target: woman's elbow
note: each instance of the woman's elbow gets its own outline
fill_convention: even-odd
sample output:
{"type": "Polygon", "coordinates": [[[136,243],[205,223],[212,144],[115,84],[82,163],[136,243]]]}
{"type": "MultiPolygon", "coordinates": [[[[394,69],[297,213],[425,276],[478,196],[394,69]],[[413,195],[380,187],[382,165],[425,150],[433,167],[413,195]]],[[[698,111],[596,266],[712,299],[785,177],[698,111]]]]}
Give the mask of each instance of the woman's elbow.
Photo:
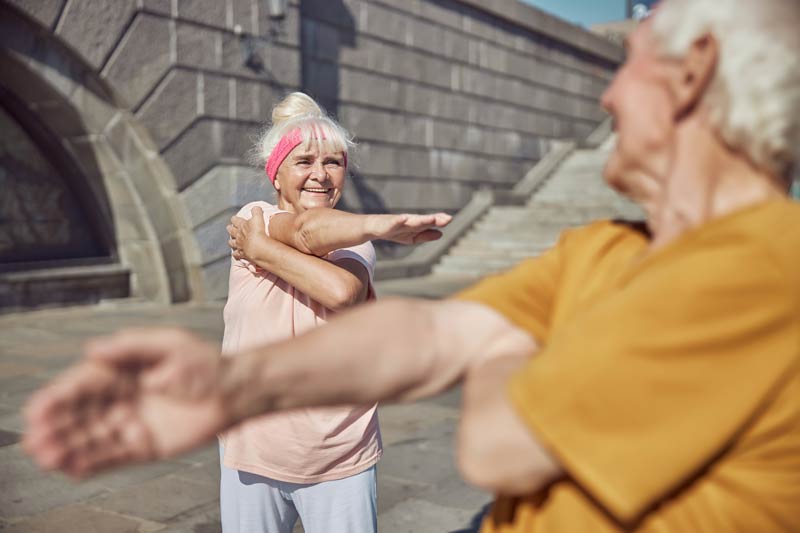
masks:
{"type": "Polygon", "coordinates": [[[354,306],[366,300],[366,289],[360,281],[356,282],[343,282],[334,284],[331,288],[327,307],[334,311],[340,311],[354,306]]]}
{"type": "Polygon", "coordinates": [[[317,249],[315,238],[315,223],[313,218],[309,214],[308,210],[295,217],[293,224],[293,232],[294,236],[293,241],[296,249],[304,253],[321,257],[328,252],[317,249]]]}

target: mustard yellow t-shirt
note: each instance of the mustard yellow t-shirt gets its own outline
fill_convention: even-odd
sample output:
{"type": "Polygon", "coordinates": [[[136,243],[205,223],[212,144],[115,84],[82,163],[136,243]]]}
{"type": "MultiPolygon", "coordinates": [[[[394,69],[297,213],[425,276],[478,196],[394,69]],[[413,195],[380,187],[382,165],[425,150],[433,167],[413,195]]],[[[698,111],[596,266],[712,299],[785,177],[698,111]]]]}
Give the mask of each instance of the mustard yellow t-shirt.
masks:
{"type": "Polygon", "coordinates": [[[542,350],[512,379],[508,389],[514,407],[543,445],[559,460],[567,475],[539,493],[520,498],[499,498],[483,526],[482,532],[729,532],[800,532],[800,204],[776,200],[748,208],[707,223],[652,255],[643,255],[647,243],[643,234],[626,225],[604,222],[567,232],[553,250],[503,275],[485,280],[457,297],[489,305],[538,339],[542,350]]]}

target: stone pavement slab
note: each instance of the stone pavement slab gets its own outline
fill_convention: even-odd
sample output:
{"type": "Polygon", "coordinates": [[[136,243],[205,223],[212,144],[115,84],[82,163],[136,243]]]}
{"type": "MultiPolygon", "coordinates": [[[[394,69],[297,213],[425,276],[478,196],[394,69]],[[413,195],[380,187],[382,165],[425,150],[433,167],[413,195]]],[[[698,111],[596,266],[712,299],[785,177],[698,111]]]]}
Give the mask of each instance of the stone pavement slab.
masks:
{"type": "MultiPolygon", "coordinates": [[[[220,532],[218,501],[219,465],[215,443],[172,460],[114,471],[77,484],[60,475],[40,472],[22,453],[18,441],[24,428],[19,411],[30,393],[80,357],[81,348],[87,337],[109,333],[123,327],[154,325],[183,326],[217,343],[222,336],[222,304],[162,306],[125,302],[67,309],[55,309],[0,316],[0,532],[107,532],[144,531],[212,533],[220,532]]],[[[452,446],[461,394],[455,389],[439,397],[411,404],[379,406],[379,414],[385,448],[384,457],[378,466],[379,528],[381,532],[474,531],[469,525],[491,497],[462,483],[456,472],[452,446]]],[[[434,279],[423,288],[429,297],[448,292],[453,284],[437,286],[434,279]]],[[[407,285],[396,294],[414,294],[407,285]]]]}
{"type": "Polygon", "coordinates": [[[157,524],[150,523],[134,518],[105,511],[81,504],[76,504],[60,507],[21,523],[8,526],[2,530],[9,533],[51,533],[55,531],[90,533],[125,532],[154,531],[161,527],[157,524]]]}

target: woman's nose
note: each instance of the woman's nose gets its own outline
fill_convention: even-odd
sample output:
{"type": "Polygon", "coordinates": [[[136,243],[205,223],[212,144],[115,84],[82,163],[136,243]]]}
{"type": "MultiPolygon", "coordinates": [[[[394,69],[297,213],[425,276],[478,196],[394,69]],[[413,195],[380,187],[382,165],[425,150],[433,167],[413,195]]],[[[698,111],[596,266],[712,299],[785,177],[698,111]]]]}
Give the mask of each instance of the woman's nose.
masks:
{"type": "Polygon", "coordinates": [[[323,180],[321,181],[327,180],[328,176],[326,170],[322,164],[316,164],[312,169],[312,178],[319,180],[323,180]]]}

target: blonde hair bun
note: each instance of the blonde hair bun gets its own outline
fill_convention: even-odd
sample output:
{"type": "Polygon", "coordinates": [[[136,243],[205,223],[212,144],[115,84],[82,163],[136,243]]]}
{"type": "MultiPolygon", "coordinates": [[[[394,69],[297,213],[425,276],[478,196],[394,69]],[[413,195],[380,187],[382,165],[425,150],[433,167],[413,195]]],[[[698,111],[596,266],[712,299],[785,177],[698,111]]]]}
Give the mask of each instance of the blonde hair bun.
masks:
{"type": "Polygon", "coordinates": [[[310,97],[304,93],[300,92],[293,92],[288,95],[275,106],[272,112],[272,124],[277,125],[288,120],[303,116],[306,117],[325,117],[325,114],[318,104],[310,97]]]}
{"type": "MultiPolygon", "coordinates": [[[[299,130],[304,146],[310,146],[318,143],[324,146],[325,150],[347,154],[354,145],[351,134],[328,115],[309,95],[299,92],[294,92],[289,94],[276,104],[271,114],[272,122],[260,135],[256,145],[251,152],[251,160],[263,169],[272,152],[283,136],[294,130],[299,130]]],[[[352,159],[348,161],[348,169],[352,163],[352,159]]]]}

